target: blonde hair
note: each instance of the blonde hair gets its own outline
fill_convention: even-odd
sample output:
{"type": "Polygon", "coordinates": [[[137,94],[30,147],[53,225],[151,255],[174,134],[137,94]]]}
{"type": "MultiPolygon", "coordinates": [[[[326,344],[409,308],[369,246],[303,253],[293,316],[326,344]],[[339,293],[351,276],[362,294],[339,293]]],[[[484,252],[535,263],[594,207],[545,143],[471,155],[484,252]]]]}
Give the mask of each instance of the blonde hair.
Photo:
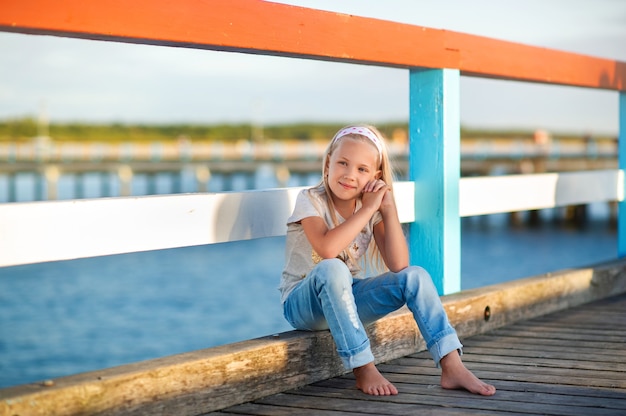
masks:
{"type": "MultiPolygon", "coordinates": [[[[322,181],[316,187],[323,188],[327,196],[327,202],[331,218],[335,227],[339,225],[336,214],[335,206],[331,197],[332,193],[328,181],[328,173],[330,157],[338,146],[342,139],[347,137],[376,145],[379,150],[379,164],[378,168],[381,172],[381,179],[393,190],[393,184],[395,177],[390,161],[384,137],[379,130],[372,126],[363,124],[364,125],[353,125],[347,126],[339,130],[325,151],[323,159],[322,181]],[[373,139],[363,134],[353,133],[346,134],[339,136],[339,134],[352,127],[369,129],[376,137],[379,143],[373,142],[373,139]]],[[[372,238],[368,248],[359,265],[361,268],[364,266],[372,268],[375,272],[382,272],[388,270],[384,263],[383,259],[374,239],[372,238]]],[[[350,251],[344,249],[345,256],[349,257],[353,264],[357,264],[350,251]]]]}

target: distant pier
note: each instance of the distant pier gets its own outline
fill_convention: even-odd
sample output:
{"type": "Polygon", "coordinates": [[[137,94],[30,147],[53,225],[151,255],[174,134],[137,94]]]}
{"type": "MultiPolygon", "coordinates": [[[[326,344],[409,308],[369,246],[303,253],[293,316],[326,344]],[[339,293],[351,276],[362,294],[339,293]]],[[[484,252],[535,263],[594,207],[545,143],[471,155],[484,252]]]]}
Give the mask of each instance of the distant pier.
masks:
{"type": "MultiPolygon", "coordinates": [[[[169,193],[181,193],[180,176],[182,172],[192,172],[196,180],[195,192],[213,191],[208,184],[212,176],[217,175],[223,179],[222,191],[232,191],[232,176],[245,176],[245,189],[254,189],[254,177],[262,166],[271,169],[279,186],[286,186],[289,180],[307,177],[320,172],[321,160],[326,142],[300,141],[273,142],[197,143],[186,141],[167,143],[72,143],[56,142],[48,138],[38,138],[29,143],[0,143],[0,176],[6,176],[8,184],[8,202],[16,201],[15,182],[18,174],[33,174],[37,200],[53,200],[58,198],[58,184],[62,174],[75,176],[75,198],[82,198],[84,193],[82,179],[86,174],[95,174],[105,178],[113,177],[117,183],[117,195],[112,192],[109,180],[102,180],[102,196],[133,196],[131,184],[135,175],[147,176],[148,193],[156,193],[155,176],[160,173],[171,176],[169,193]]],[[[612,169],[617,168],[617,149],[615,140],[583,137],[558,140],[541,141],[531,136],[515,138],[474,138],[461,140],[461,176],[482,176],[587,170],[612,169]]],[[[406,179],[408,170],[407,144],[398,140],[390,142],[389,149],[399,179],[406,179]]]]}

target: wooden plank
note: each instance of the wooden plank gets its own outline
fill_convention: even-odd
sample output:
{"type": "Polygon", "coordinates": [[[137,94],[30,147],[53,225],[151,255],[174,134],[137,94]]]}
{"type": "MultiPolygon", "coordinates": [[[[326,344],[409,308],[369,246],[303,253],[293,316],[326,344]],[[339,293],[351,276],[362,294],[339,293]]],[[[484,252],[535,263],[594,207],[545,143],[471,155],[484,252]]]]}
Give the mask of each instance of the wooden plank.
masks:
{"type": "MultiPolygon", "coordinates": [[[[558,323],[554,323],[553,325],[562,325],[562,323],[574,325],[578,328],[585,329],[589,328],[594,329],[610,330],[614,328],[609,318],[618,317],[626,323],[626,310],[620,311],[613,311],[605,310],[601,311],[593,310],[586,310],[584,311],[576,311],[566,316],[558,323]],[[604,316],[608,320],[598,322],[598,318],[602,319],[604,316]]],[[[546,324],[551,324],[552,320],[545,320],[546,324]]]]}
{"type": "MultiPolygon", "coordinates": [[[[290,406],[278,406],[272,404],[268,405],[257,403],[246,403],[230,408],[228,412],[222,412],[216,413],[212,412],[204,415],[211,415],[218,414],[223,416],[226,415],[242,415],[240,414],[251,415],[280,416],[294,416],[294,408],[290,406]]],[[[343,416],[347,414],[343,411],[325,410],[314,408],[312,409],[302,408],[297,409],[298,415],[323,416],[343,416]]],[[[350,412],[350,416],[371,416],[372,413],[350,412]]]]}
{"type": "MultiPolygon", "coordinates": [[[[498,347],[498,351],[504,351],[507,355],[515,357],[519,365],[550,367],[559,367],[565,362],[570,363],[570,368],[583,369],[603,370],[609,374],[613,371],[621,372],[620,379],[626,371],[626,365],[615,362],[619,355],[614,356],[613,360],[609,359],[610,354],[596,356],[588,351],[582,351],[575,349],[564,351],[546,351],[544,346],[538,344],[535,351],[530,350],[518,349],[514,347],[506,348],[503,346],[498,347]]],[[[465,348],[465,351],[473,356],[479,354],[490,358],[481,362],[488,363],[500,363],[499,359],[500,354],[494,352],[494,348],[465,348]]]]}
{"type": "Polygon", "coordinates": [[[516,337],[498,334],[496,343],[493,337],[488,337],[488,340],[475,336],[462,342],[465,348],[471,351],[492,351],[495,355],[503,351],[506,355],[510,351],[514,351],[521,356],[531,355],[540,349],[541,356],[549,357],[560,353],[566,356],[573,354],[586,354],[586,360],[603,362],[613,360],[626,360],[626,351],[622,348],[617,347],[613,348],[610,346],[601,350],[597,350],[597,343],[594,341],[576,341],[576,346],[572,347],[569,343],[563,343],[562,341],[554,342],[550,340],[543,339],[539,342],[533,339],[528,339],[525,344],[520,338],[516,337]]]}
{"type": "Polygon", "coordinates": [[[130,5],[125,0],[103,0],[96,2],[85,2],[81,0],[65,0],[61,6],[55,0],[4,0],[0,17],[0,30],[25,33],[46,34],[95,39],[275,55],[372,64],[384,66],[410,68],[418,67],[458,69],[465,75],[620,90],[626,90],[626,63],[442,30],[255,0],[217,0],[209,2],[198,0],[136,0],[130,5]]]}
{"type": "Polygon", "coordinates": [[[610,325],[603,327],[586,327],[573,322],[571,327],[563,327],[561,322],[555,323],[542,323],[541,326],[539,321],[534,321],[526,325],[517,325],[516,328],[532,330],[536,337],[540,336],[550,338],[561,336],[568,336],[575,335],[579,339],[592,338],[599,336],[608,337],[607,341],[623,342],[626,343],[626,335],[619,328],[611,329],[610,325]]]}
{"type": "MultiPolygon", "coordinates": [[[[332,397],[332,395],[326,395],[318,400],[304,395],[292,394],[283,394],[264,398],[258,401],[265,404],[279,405],[286,402],[294,409],[294,413],[298,413],[303,409],[311,408],[313,405],[317,409],[340,411],[347,415],[357,412],[368,412],[375,415],[394,415],[403,416],[416,414],[432,415],[447,414],[456,415],[469,414],[468,410],[448,409],[442,412],[441,400],[436,400],[426,396],[416,403],[412,401],[401,402],[403,396],[390,396],[364,397],[362,393],[353,390],[341,395],[344,397],[332,397]]],[[[466,409],[476,410],[481,408],[474,406],[466,406],[466,409]]]]}
{"type": "Polygon", "coordinates": [[[526,210],[531,210],[615,200],[620,201],[624,200],[624,174],[622,170],[603,170],[601,171],[592,171],[522,175],[511,175],[492,177],[481,177],[477,178],[469,177],[461,178],[459,185],[460,203],[459,214],[464,217],[478,215],[526,210]]]}
{"type": "MultiPolygon", "coordinates": [[[[534,339],[555,339],[563,341],[576,340],[586,341],[587,340],[593,340],[598,337],[575,332],[561,333],[554,331],[550,331],[538,332],[541,330],[537,328],[530,329],[526,329],[518,327],[513,328],[503,328],[497,332],[511,336],[526,337],[531,337],[534,339]]],[[[626,337],[623,333],[618,336],[612,336],[608,334],[603,334],[603,340],[607,343],[614,343],[621,344],[626,343],[626,337]]]]}
{"type": "MultiPolygon", "coordinates": [[[[310,332],[293,331],[274,336],[98,371],[53,380],[51,387],[35,384],[0,389],[0,415],[26,413],[34,415],[55,413],[59,415],[105,413],[114,415],[132,413],[138,415],[162,414],[195,415],[220,409],[346,373],[335,351],[333,340],[328,331],[310,332]]],[[[602,264],[594,269],[571,270],[542,277],[536,277],[446,296],[442,299],[450,320],[462,339],[469,336],[487,332],[511,323],[618,293],[626,292],[626,260],[602,264]],[[484,313],[486,304],[491,307],[491,318],[485,322],[484,313]]],[[[378,362],[387,362],[426,348],[409,311],[403,309],[382,319],[367,329],[378,362]]],[[[497,378],[505,374],[506,379],[546,383],[555,377],[555,369],[524,366],[509,359],[509,365],[497,364],[481,356],[467,355],[464,361],[486,379],[497,378]],[[513,370],[520,370],[520,374],[510,374],[513,370]]],[[[405,375],[420,371],[437,378],[437,371],[428,357],[413,359],[423,363],[407,369],[396,365],[405,375]]],[[[607,388],[624,382],[614,379],[610,382],[596,378],[573,377],[569,384],[578,385],[587,382],[594,386],[607,388]]],[[[410,406],[402,414],[418,409],[410,406]]],[[[325,410],[342,410],[336,407],[325,410]]]]}
{"type": "Polygon", "coordinates": [[[610,382],[614,384],[614,380],[623,381],[622,387],[626,388],[626,383],[623,379],[626,371],[623,365],[614,362],[594,361],[585,361],[583,353],[569,358],[562,357],[558,359],[553,357],[549,358],[535,357],[529,355],[522,357],[511,355],[506,358],[500,356],[488,355],[479,356],[481,363],[497,365],[504,364],[527,368],[535,374],[548,373],[552,373],[554,368],[566,367],[570,370],[576,370],[580,374],[585,374],[586,378],[601,378],[605,380],[613,380],[610,382]]]}

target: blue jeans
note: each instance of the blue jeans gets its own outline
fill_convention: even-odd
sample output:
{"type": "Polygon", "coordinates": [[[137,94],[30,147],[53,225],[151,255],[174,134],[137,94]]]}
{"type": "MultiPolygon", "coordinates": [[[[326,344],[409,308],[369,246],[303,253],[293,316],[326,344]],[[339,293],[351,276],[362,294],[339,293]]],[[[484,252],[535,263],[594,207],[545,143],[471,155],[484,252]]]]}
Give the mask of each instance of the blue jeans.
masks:
{"type": "Polygon", "coordinates": [[[421,267],[411,266],[397,273],[388,272],[376,277],[361,279],[354,279],[347,266],[340,259],[327,259],[320,262],[293,290],[288,296],[283,305],[284,316],[295,329],[311,331],[329,329],[332,335],[345,368],[352,369],[374,361],[365,327],[370,324],[406,304],[412,313],[436,366],[445,355],[457,349],[460,354],[462,346],[454,329],[450,324],[437,292],[427,271],[421,267]]]}

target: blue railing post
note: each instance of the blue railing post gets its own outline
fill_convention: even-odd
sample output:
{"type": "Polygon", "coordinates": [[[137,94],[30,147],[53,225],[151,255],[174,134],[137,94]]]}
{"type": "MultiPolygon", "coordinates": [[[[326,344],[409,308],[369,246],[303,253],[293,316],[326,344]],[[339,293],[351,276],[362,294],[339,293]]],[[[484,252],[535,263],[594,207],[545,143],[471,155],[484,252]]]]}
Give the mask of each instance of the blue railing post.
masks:
{"type": "Polygon", "coordinates": [[[425,268],[430,272],[440,295],[457,292],[461,290],[460,271],[460,227],[459,204],[460,154],[460,70],[444,69],[411,69],[410,74],[409,163],[409,176],[411,181],[415,181],[415,222],[410,225],[409,236],[411,263],[425,268]]]}
{"type": "MultiPolygon", "coordinates": [[[[617,141],[618,151],[617,149],[619,167],[622,171],[626,171],[626,91],[620,91],[619,96],[619,124],[617,128],[619,129],[619,134],[617,141]]],[[[626,257],[626,200],[622,201],[619,201],[617,211],[617,257],[626,257]]],[[[622,191],[626,196],[626,185],[623,184],[624,189],[622,191]]]]}

